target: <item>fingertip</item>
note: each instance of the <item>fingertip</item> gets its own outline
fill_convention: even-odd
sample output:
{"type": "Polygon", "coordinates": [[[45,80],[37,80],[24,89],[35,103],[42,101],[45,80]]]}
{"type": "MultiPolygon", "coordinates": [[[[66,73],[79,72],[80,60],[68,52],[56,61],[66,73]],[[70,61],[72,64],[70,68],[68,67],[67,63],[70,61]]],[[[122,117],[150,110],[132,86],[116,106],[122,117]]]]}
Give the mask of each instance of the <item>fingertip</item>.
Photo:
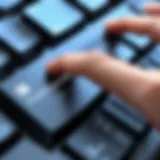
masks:
{"type": "Polygon", "coordinates": [[[107,30],[111,31],[115,29],[116,21],[110,21],[106,23],[107,30]]]}
{"type": "Polygon", "coordinates": [[[160,14],[160,4],[158,3],[151,3],[149,4],[145,4],[144,7],[143,7],[145,12],[150,13],[154,13],[155,11],[155,13],[159,12],[160,14]]]}
{"type": "Polygon", "coordinates": [[[53,72],[54,69],[56,64],[56,61],[50,61],[46,64],[46,68],[47,72],[50,72],[48,73],[53,72]]]}

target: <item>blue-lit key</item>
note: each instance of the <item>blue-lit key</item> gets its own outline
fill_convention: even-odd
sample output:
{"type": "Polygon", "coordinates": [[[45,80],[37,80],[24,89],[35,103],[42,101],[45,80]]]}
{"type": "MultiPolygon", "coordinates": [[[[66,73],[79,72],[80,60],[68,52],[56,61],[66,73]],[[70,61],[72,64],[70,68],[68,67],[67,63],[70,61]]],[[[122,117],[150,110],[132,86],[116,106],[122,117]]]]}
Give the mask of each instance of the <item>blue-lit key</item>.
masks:
{"type": "Polygon", "coordinates": [[[16,128],[14,124],[10,121],[9,120],[4,114],[0,113],[0,148],[2,144],[3,146],[7,140],[8,142],[8,138],[9,140],[14,134],[16,130],[16,128]]]}
{"type": "Polygon", "coordinates": [[[126,34],[124,36],[125,39],[134,45],[139,49],[144,49],[150,44],[151,40],[150,41],[149,37],[145,36],[140,36],[136,34],[130,33],[126,34]]]}
{"type": "Polygon", "coordinates": [[[6,152],[1,158],[1,160],[75,160],[73,159],[62,151],[57,149],[55,150],[48,151],[41,147],[35,143],[31,139],[27,137],[24,137],[12,147],[9,152],[6,152]]]}
{"type": "Polygon", "coordinates": [[[8,55],[2,50],[0,50],[0,70],[3,70],[9,63],[11,59],[10,59],[9,55],[8,55]]]}
{"type": "Polygon", "coordinates": [[[109,0],[77,0],[77,4],[78,3],[85,8],[90,12],[97,12],[98,11],[105,6],[109,4],[109,0]]]}
{"type": "Polygon", "coordinates": [[[0,80],[1,80],[13,70],[14,70],[14,66],[13,57],[11,57],[11,55],[3,49],[1,47],[0,50],[0,80]]]}
{"type": "Polygon", "coordinates": [[[0,21],[0,39],[8,46],[17,54],[20,56],[24,56],[34,49],[38,44],[40,42],[40,38],[38,34],[31,30],[31,28],[23,24],[21,17],[17,16],[12,16],[14,17],[9,17],[4,19],[0,21]]]}
{"type": "Polygon", "coordinates": [[[26,8],[26,9],[24,12],[25,16],[34,24],[35,28],[39,28],[46,34],[51,38],[62,36],[67,33],[70,32],[80,25],[83,21],[83,14],[77,10],[72,6],[68,3],[62,0],[53,0],[55,1],[47,0],[42,0],[33,4],[26,8]]]}
{"type": "Polygon", "coordinates": [[[133,48],[130,47],[124,43],[120,42],[115,46],[115,52],[114,50],[116,57],[117,57],[122,60],[129,61],[133,59],[136,55],[135,54],[135,50],[134,52],[133,48]]]}
{"type": "Polygon", "coordinates": [[[160,46],[158,45],[151,53],[149,57],[152,62],[156,65],[160,66],[160,46]]]}
{"type": "Polygon", "coordinates": [[[1,0],[0,3],[0,11],[8,11],[14,8],[19,5],[24,1],[20,0],[1,0]]]}

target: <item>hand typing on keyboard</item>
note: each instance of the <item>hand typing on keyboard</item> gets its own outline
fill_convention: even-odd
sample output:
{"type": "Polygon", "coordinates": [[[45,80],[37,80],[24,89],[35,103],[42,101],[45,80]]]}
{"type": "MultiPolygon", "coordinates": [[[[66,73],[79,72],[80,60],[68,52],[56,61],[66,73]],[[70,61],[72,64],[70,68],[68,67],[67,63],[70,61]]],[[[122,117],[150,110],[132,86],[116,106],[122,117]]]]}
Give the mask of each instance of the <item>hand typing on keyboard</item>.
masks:
{"type": "MultiPolygon", "coordinates": [[[[90,78],[103,87],[106,91],[110,91],[116,94],[124,100],[129,103],[137,107],[137,109],[143,113],[153,125],[160,129],[160,119],[159,115],[160,111],[160,73],[157,71],[151,71],[143,70],[139,68],[126,63],[102,53],[92,52],[88,54],[76,54],[64,56],[55,61],[48,62],[47,68],[48,72],[53,74],[62,73],[70,73],[78,75],[82,75],[86,76],[90,78]]],[[[110,22],[107,26],[109,32],[119,34],[126,32],[135,32],[141,34],[147,34],[153,39],[160,42],[160,17],[157,15],[160,14],[160,5],[150,5],[145,7],[145,9],[149,16],[125,18],[123,20],[119,20],[110,22]]]]}

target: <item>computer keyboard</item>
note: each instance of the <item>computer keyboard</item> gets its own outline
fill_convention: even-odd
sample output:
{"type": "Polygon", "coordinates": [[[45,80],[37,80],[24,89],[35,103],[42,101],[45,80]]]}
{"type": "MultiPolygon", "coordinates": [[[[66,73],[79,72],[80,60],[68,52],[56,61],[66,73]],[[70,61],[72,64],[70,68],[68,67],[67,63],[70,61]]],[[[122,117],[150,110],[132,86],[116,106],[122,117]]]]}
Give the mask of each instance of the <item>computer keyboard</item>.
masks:
{"type": "MultiPolygon", "coordinates": [[[[127,0],[120,1],[116,0],[53,0],[30,0],[26,1],[22,0],[4,0],[0,2],[0,160],[87,160],[146,160],[146,157],[154,157],[157,149],[150,144],[156,144],[160,142],[160,136],[154,136],[154,131],[143,116],[134,107],[127,104],[115,95],[111,93],[105,93],[101,87],[84,77],[74,77],[71,75],[64,75],[58,78],[53,77],[49,78],[45,70],[45,64],[51,59],[55,59],[70,52],[78,53],[88,50],[101,50],[129,63],[133,63],[142,67],[149,69],[157,69],[160,65],[160,46],[148,37],[131,33],[126,33],[120,36],[110,35],[104,25],[107,21],[120,18],[124,16],[145,14],[141,7],[150,0],[143,0],[139,5],[139,1],[127,0]],[[154,137],[151,142],[147,139],[150,135],[154,137]],[[142,152],[144,148],[146,152],[142,152]]],[[[152,0],[153,3],[158,1],[152,0]]],[[[151,158],[149,160],[155,159],[151,158]]]]}

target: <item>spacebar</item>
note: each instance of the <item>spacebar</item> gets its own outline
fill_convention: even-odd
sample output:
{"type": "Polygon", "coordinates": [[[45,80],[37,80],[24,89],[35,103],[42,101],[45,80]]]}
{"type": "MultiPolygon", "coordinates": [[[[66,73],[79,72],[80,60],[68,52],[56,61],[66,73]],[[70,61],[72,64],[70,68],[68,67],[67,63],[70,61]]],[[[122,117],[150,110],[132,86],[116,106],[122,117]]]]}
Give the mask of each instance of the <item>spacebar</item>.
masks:
{"type": "Polygon", "coordinates": [[[101,96],[101,91],[100,87],[82,77],[75,77],[70,84],[66,84],[65,79],[61,83],[53,82],[48,82],[46,77],[45,64],[51,59],[55,59],[60,55],[54,54],[52,50],[46,50],[42,57],[22,70],[18,71],[14,75],[3,82],[0,88],[1,92],[3,96],[6,101],[10,101],[13,105],[8,105],[4,108],[6,112],[18,122],[20,126],[28,132],[32,136],[42,144],[48,147],[56,143],[59,139],[59,137],[63,137],[70,131],[76,127],[79,122],[84,119],[86,114],[90,112],[95,108],[92,104],[99,100],[101,96]],[[66,88],[61,88],[60,85],[64,85],[65,83],[66,88]]]}

